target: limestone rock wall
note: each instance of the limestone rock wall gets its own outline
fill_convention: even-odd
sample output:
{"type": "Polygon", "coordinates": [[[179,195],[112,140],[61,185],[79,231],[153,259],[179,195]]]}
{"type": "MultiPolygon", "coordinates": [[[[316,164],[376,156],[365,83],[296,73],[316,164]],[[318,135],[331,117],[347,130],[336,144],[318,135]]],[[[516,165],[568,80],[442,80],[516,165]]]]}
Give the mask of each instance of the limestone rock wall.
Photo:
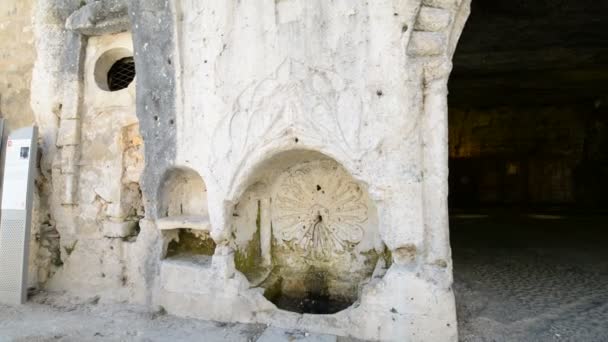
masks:
{"type": "Polygon", "coordinates": [[[22,1],[16,0],[8,0],[3,2],[0,12],[0,39],[3,43],[0,47],[0,112],[10,128],[18,128],[34,123],[34,118],[30,103],[30,86],[32,69],[36,56],[34,41],[34,29],[33,24],[35,1],[31,0],[22,1]]]}
{"type": "Polygon", "coordinates": [[[41,173],[50,181],[44,197],[60,260],[46,284],[47,288],[165,307],[170,313],[223,321],[258,322],[370,339],[456,340],[456,328],[447,217],[447,84],[453,51],[468,14],[468,1],[449,0],[337,1],[272,0],[259,2],[166,0],[88,2],[40,0],[36,17],[37,58],[32,89],[42,96],[31,99],[42,140],[41,173]],[[125,89],[110,93],[99,84],[98,65],[105,65],[104,56],[122,57],[126,50],[133,53],[137,74],[136,81],[125,89]],[[270,292],[349,299],[331,318],[285,309],[272,299],[270,292]]]}
{"type": "MultiPolygon", "coordinates": [[[[189,1],[176,2],[173,8],[175,54],[169,59],[179,72],[175,74],[177,99],[174,111],[156,116],[153,132],[164,128],[170,133],[164,144],[174,140],[175,160],[162,159],[169,169],[190,169],[202,177],[206,185],[208,208],[199,212],[196,219],[165,218],[159,205],[162,178],[152,174],[143,190],[151,194],[146,212],[159,230],[180,228],[167,222],[182,222],[182,228],[208,229],[217,246],[212,257],[164,258],[159,264],[158,292],[155,301],[174,313],[212,319],[261,322],[373,338],[425,334],[422,327],[443,324],[435,339],[454,339],[449,319],[452,308],[450,252],[447,237],[447,79],[451,66],[449,61],[468,11],[467,2],[431,2],[401,1],[374,3],[361,1],[329,2],[283,1],[204,3],[189,1]],[[326,220],[321,212],[340,211],[307,194],[327,187],[308,180],[307,166],[322,162],[318,158],[332,160],[364,189],[377,210],[377,219],[360,218],[378,231],[378,252],[387,249],[391,264],[370,269],[366,281],[359,285],[357,263],[331,266],[336,270],[349,264],[353,273],[349,280],[357,292],[355,304],[337,314],[330,323],[316,316],[278,310],[267,300],[270,289],[263,285],[277,268],[289,272],[280,259],[310,259],[308,266],[322,268],[318,256],[345,242],[353,242],[349,249],[375,245],[372,233],[362,245],[353,225],[337,241],[321,237],[326,220]],[[297,169],[303,174],[284,194],[271,189],[281,188],[281,175],[297,169]],[[293,216],[303,224],[287,228],[280,222],[293,216]],[[441,296],[441,305],[430,305],[430,293],[441,296]],[[302,153],[319,153],[316,159],[300,158],[302,153]],[[203,217],[209,217],[209,227],[197,224],[203,217]],[[396,293],[411,293],[410,303],[396,293]],[[375,321],[362,322],[364,312],[375,321]],[[274,260],[284,244],[289,247],[274,260]],[[316,255],[318,243],[326,245],[316,255]],[[180,282],[177,274],[189,274],[180,282]],[[410,313],[388,317],[397,311],[410,313]],[[380,331],[372,332],[371,327],[380,325],[380,331]],[[289,211],[295,205],[303,212],[289,211]]],[[[283,280],[280,292],[291,287],[283,280]]]]}
{"type": "MultiPolygon", "coordinates": [[[[34,116],[30,104],[30,85],[33,65],[36,57],[36,53],[34,41],[34,19],[35,1],[16,1],[10,0],[3,2],[0,12],[0,39],[2,43],[0,47],[0,117],[5,118],[5,132],[26,126],[34,124],[34,116]]],[[[39,250],[41,235],[41,228],[38,219],[34,219],[31,231],[32,236],[30,248],[30,262],[28,285],[36,288],[38,281],[38,275],[39,261],[37,257],[39,252],[46,253],[39,250]]],[[[47,222],[45,209],[40,207],[40,198],[37,194],[44,185],[43,180],[39,178],[36,183],[38,188],[36,192],[34,208],[34,217],[39,217],[43,222],[47,222]]],[[[42,228],[42,236],[46,236],[44,232],[47,225],[45,223],[42,228]]],[[[46,245],[52,241],[44,241],[46,245]]],[[[44,280],[44,274],[41,275],[44,280]]]]}
{"type": "Polygon", "coordinates": [[[130,290],[131,280],[129,274],[128,253],[135,241],[139,230],[139,221],[144,215],[143,201],[139,184],[144,164],[143,153],[143,144],[135,111],[135,80],[126,88],[110,92],[105,83],[109,66],[124,55],[133,55],[132,40],[129,32],[88,38],[83,61],[82,103],[77,118],[71,120],[76,127],[75,138],[62,148],[62,159],[55,164],[54,181],[58,188],[65,187],[68,182],[74,181],[74,195],[72,199],[60,197],[61,207],[54,212],[62,242],[62,267],[47,286],[52,289],[79,288],[81,293],[87,295],[98,293],[116,299],[128,299],[131,295],[130,290]]]}

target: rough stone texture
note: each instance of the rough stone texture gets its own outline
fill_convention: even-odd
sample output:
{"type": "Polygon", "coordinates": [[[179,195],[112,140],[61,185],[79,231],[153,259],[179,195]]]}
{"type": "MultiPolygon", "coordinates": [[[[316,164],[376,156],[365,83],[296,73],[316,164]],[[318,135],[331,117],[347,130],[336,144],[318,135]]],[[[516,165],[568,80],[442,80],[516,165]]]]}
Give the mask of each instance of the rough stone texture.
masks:
{"type": "MultiPolygon", "coordinates": [[[[451,216],[452,245],[454,250],[455,286],[460,341],[606,341],[608,332],[604,323],[608,317],[608,251],[604,248],[606,215],[583,215],[564,212],[520,212],[492,210],[457,213],[451,216]]],[[[68,298],[43,292],[30,298],[26,305],[18,307],[0,306],[0,337],[7,340],[110,340],[189,341],[203,339],[207,341],[280,341],[314,341],[363,342],[359,340],[297,330],[286,330],[260,325],[220,323],[175,317],[164,313],[162,309],[123,304],[111,304],[103,297],[68,298]]],[[[192,273],[182,270],[175,278],[192,273]]]]}
{"type": "MultiPolygon", "coordinates": [[[[277,3],[233,4],[183,2],[177,8],[177,43],[181,90],[176,119],[177,134],[175,167],[188,167],[198,172],[206,183],[213,240],[219,245],[210,263],[189,265],[188,273],[200,281],[178,281],[172,275],[176,266],[168,260],[161,262],[161,292],[156,298],[169,312],[211,319],[267,322],[280,326],[298,327],[366,338],[455,339],[452,309],[449,248],[447,244],[446,198],[447,182],[447,149],[439,143],[447,140],[446,96],[451,30],[420,34],[419,45],[433,47],[429,51],[412,48],[406,55],[401,47],[408,45],[420,3],[395,3],[394,7],[361,2],[317,3],[298,1],[282,1],[277,3]],[[279,311],[262,296],[262,292],[238,272],[241,251],[232,247],[233,237],[250,236],[246,241],[264,250],[264,228],[245,235],[239,208],[245,198],[257,198],[245,192],[251,186],[264,187],[263,175],[286,170],[298,163],[297,151],[317,151],[335,160],[359,183],[363,185],[378,208],[378,232],[396,260],[386,273],[363,286],[357,303],[327,321],[319,316],[279,311]],[[433,132],[433,138],[428,138],[429,149],[422,150],[421,138],[427,132],[433,132]],[[429,304],[439,295],[442,306],[429,304]],[[393,296],[396,293],[411,293],[412,297],[393,296]],[[441,331],[423,328],[442,325],[441,331]],[[422,102],[424,87],[430,89],[422,102]],[[424,116],[424,125],[416,124],[424,116]]],[[[281,205],[281,196],[271,196],[272,202],[281,205]]],[[[269,259],[261,252],[257,266],[269,259]]],[[[263,223],[264,209],[261,205],[259,218],[263,223]]]]}
{"type": "Polygon", "coordinates": [[[287,330],[259,324],[240,324],[204,321],[177,317],[169,315],[161,308],[147,308],[135,305],[106,303],[99,297],[78,298],[55,294],[48,294],[43,292],[33,297],[26,305],[15,307],[0,305],[0,341],[45,341],[49,340],[70,341],[120,341],[141,340],[155,342],[173,341],[180,342],[202,341],[209,342],[223,342],[227,341],[246,342],[363,342],[363,340],[297,330],[287,330]],[[88,324],[82,324],[84,320],[88,324]]]}
{"type": "MultiPolygon", "coordinates": [[[[212,342],[233,341],[244,342],[257,341],[267,328],[265,325],[242,324],[238,325],[173,317],[160,308],[148,308],[126,304],[109,304],[98,296],[81,298],[41,293],[30,299],[26,305],[15,307],[0,305],[0,341],[45,341],[49,340],[70,341],[128,341],[133,340],[156,341],[179,341],[184,342],[200,340],[212,342]]],[[[287,336],[301,334],[297,332],[284,331],[287,336]]],[[[289,341],[285,339],[278,341],[289,341]]]]}
{"type": "MultiPolygon", "coordinates": [[[[303,302],[309,297],[332,298],[337,306],[350,305],[356,300],[362,282],[367,282],[377,267],[375,276],[380,277],[388,266],[383,258],[379,266],[378,261],[385,249],[378,232],[377,211],[374,204],[368,197],[366,189],[355,181],[336,163],[321,156],[309,153],[293,164],[282,165],[279,160],[244,194],[234,210],[236,217],[234,224],[236,259],[236,267],[244,273],[252,284],[258,284],[269,292],[266,297],[285,310],[286,301],[303,302]]],[[[320,309],[313,306],[310,310],[320,309]]]]}
{"type": "Polygon", "coordinates": [[[0,12],[0,39],[3,43],[0,47],[0,112],[8,125],[7,129],[15,129],[30,124],[34,121],[33,113],[29,104],[31,74],[36,54],[33,31],[34,1],[8,0],[3,2],[0,12]]]}
{"type": "Polygon", "coordinates": [[[32,88],[43,97],[31,99],[42,134],[42,173],[52,186],[44,196],[59,242],[61,267],[49,274],[48,288],[149,305],[161,305],[173,314],[230,322],[255,322],[365,339],[451,341],[457,338],[447,218],[447,83],[454,47],[468,13],[468,1],[304,1],[220,2],[135,0],[128,3],[131,32],[111,35],[122,28],[111,23],[124,9],[122,2],[40,1],[36,18],[38,55],[32,88]],[[133,50],[138,79],[126,89],[110,93],[102,86],[109,59],[121,57],[133,50]],[[320,316],[309,310],[281,310],[269,300],[274,290],[287,297],[347,299],[347,306],[320,316]]]}
{"type": "Polygon", "coordinates": [[[92,1],[71,14],[66,23],[66,28],[78,32],[82,34],[91,36],[109,34],[113,34],[126,31],[130,29],[130,22],[127,10],[128,10],[127,2],[123,0],[106,0],[104,1],[92,1]]]}
{"type": "Polygon", "coordinates": [[[83,41],[79,35],[70,34],[63,29],[65,20],[76,7],[76,2],[37,1],[34,19],[37,57],[32,76],[31,91],[32,95],[30,101],[40,133],[40,174],[37,180],[40,209],[37,215],[39,221],[34,227],[40,226],[40,234],[41,248],[38,258],[33,258],[39,265],[37,274],[40,282],[44,283],[63,266],[62,257],[74,248],[76,239],[62,238],[63,232],[75,229],[71,208],[62,208],[62,202],[72,202],[77,178],[77,145],[65,145],[66,149],[57,146],[57,134],[61,125],[61,119],[65,119],[67,125],[79,118],[80,90],[82,79],[81,58],[84,52],[83,41]],[[65,176],[60,178],[63,163],[65,176]]]}
{"type": "Polygon", "coordinates": [[[424,6],[421,8],[416,22],[415,29],[419,31],[430,31],[434,32],[444,30],[449,26],[452,19],[449,11],[443,9],[433,8],[424,6]]]}
{"type": "MultiPolygon", "coordinates": [[[[32,74],[32,69],[36,56],[36,52],[34,44],[34,21],[35,1],[16,1],[10,0],[3,2],[0,11],[0,62],[0,117],[5,118],[5,136],[12,130],[32,124],[34,120],[34,115],[30,103],[30,85],[32,74]]],[[[44,248],[40,250],[40,245],[49,246],[55,243],[49,241],[46,226],[37,222],[48,222],[46,203],[38,197],[42,189],[48,187],[43,178],[38,177],[36,183],[33,212],[33,223],[31,229],[30,259],[28,286],[37,286],[38,282],[46,280],[46,272],[37,272],[41,266],[47,269],[48,257],[44,258],[45,262],[37,258],[39,253],[45,255],[48,251],[44,248]]]]}
{"type": "MultiPolygon", "coordinates": [[[[456,56],[456,76],[451,84],[452,126],[447,125],[447,82],[459,36],[468,17],[470,1],[451,0],[323,1],[287,0],[240,1],[146,0],[121,1],[39,0],[35,12],[36,61],[31,84],[33,117],[41,130],[41,155],[34,242],[40,244],[30,269],[31,284],[112,301],[160,305],[173,314],[230,322],[258,322],[280,327],[370,339],[447,341],[457,339],[447,212],[448,158],[496,158],[488,178],[504,173],[503,194],[507,199],[518,198],[520,177],[507,177],[526,167],[533,199],[568,201],[579,196],[579,189],[566,181],[572,176],[582,181],[585,197],[600,206],[606,190],[606,79],[605,22],[594,17],[608,9],[601,3],[502,0],[473,2],[474,19],[456,56]],[[108,94],[100,86],[106,71],[96,70],[97,60],[110,49],[121,49],[112,57],[134,55],[138,79],[126,89],[108,94]],[[279,296],[296,294],[307,305],[318,297],[347,298],[345,309],[316,316],[317,308],[284,306],[279,296]],[[530,106],[551,101],[558,103],[586,102],[585,119],[574,119],[583,110],[530,106]],[[530,160],[517,157],[532,152],[551,155],[559,149],[560,158],[530,160]],[[503,127],[522,122],[531,130],[505,131],[503,127]],[[499,104],[525,104],[519,108],[487,107],[499,104]],[[555,91],[568,81],[570,92],[555,91]],[[575,169],[572,155],[582,156],[575,169]],[[522,144],[511,144],[514,135],[522,144]]],[[[33,122],[23,99],[28,96],[28,72],[33,56],[29,26],[32,1],[11,2],[3,15],[0,34],[11,36],[2,47],[2,73],[11,85],[2,84],[2,111],[11,126],[33,122]]],[[[460,176],[458,165],[451,175],[460,176]]]]}
{"type": "Polygon", "coordinates": [[[176,26],[171,2],[167,0],[153,0],[151,1],[132,1],[129,6],[129,15],[131,19],[136,67],[138,71],[136,109],[140,125],[140,130],[144,141],[155,141],[145,147],[145,155],[146,165],[142,179],[142,190],[147,201],[146,206],[149,217],[154,218],[158,215],[157,193],[161,185],[162,179],[173,162],[176,154],[176,122],[175,124],[177,95],[175,70],[180,65],[179,59],[174,56],[176,42],[174,41],[176,26]]]}

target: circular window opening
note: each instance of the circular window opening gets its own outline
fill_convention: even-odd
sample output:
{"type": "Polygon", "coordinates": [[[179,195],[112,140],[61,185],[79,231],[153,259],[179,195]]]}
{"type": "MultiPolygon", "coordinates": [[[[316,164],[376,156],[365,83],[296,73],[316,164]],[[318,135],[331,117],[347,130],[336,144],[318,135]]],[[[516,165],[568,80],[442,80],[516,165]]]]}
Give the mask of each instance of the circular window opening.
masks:
{"type": "Polygon", "coordinates": [[[135,76],[135,67],[133,57],[125,57],[115,62],[110,69],[107,75],[107,81],[108,87],[110,91],[115,91],[123,89],[128,87],[130,83],[134,80],[135,76]]]}
{"type": "Polygon", "coordinates": [[[136,74],[134,60],[131,51],[123,48],[115,48],[105,52],[96,60],[94,75],[96,83],[102,90],[109,91],[116,91],[127,88],[133,81],[136,74]]]}

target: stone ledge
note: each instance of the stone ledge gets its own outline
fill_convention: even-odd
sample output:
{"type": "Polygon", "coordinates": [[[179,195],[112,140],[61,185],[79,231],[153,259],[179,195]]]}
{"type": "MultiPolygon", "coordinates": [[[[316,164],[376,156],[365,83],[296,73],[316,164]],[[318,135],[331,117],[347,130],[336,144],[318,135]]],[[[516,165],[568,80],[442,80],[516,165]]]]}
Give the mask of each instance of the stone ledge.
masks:
{"type": "Polygon", "coordinates": [[[156,225],[159,230],[188,229],[200,230],[209,232],[211,229],[211,225],[208,216],[187,215],[182,216],[173,216],[161,218],[156,220],[156,225]]]}

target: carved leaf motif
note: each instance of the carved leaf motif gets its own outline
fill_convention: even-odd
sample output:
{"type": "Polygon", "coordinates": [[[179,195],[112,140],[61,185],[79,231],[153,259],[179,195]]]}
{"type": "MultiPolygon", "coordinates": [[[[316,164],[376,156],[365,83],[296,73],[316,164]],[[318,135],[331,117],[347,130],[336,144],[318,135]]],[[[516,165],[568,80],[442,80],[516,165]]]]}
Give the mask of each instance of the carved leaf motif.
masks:
{"type": "Polygon", "coordinates": [[[226,145],[214,146],[214,167],[221,159],[232,165],[238,165],[254,151],[283,134],[286,129],[293,129],[300,134],[314,140],[341,147],[345,153],[350,154],[358,148],[362,108],[356,90],[346,88],[342,79],[337,74],[309,67],[302,63],[287,58],[269,78],[249,84],[235,100],[231,113],[221,120],[215,132],[215,141],[228,141],[226,145]]]}
{"type": "Polygon", "coordinates": [[[339,165],[331,161],[320,161],[300,165],[294,169],[288,170],[286,176],[281,179],[277,192],[273,200],[273,230],[275,237],[303,251],[307,257],[319,260],[326,260],[335,254],[340,254],[350,250],[362,240],[364,232],[364,224],[367,220],[368,208],[364,198],[362,190],[339,165]]]}

